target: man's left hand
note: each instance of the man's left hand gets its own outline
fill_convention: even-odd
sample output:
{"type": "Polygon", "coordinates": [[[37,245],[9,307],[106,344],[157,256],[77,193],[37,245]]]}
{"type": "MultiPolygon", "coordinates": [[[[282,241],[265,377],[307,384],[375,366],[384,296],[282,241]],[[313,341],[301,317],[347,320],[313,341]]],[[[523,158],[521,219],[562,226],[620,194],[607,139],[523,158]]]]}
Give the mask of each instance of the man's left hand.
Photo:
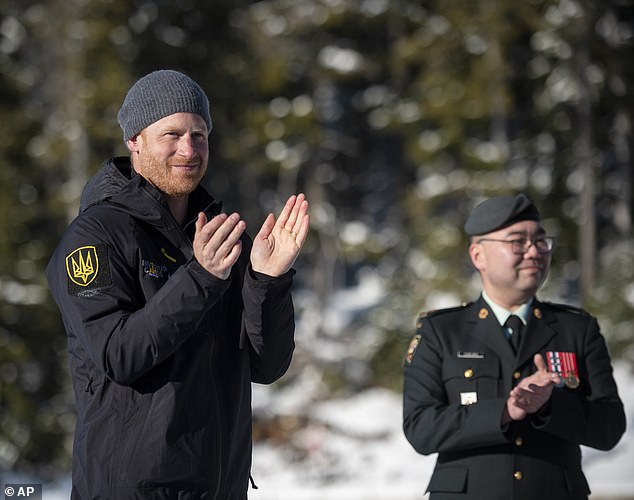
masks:
{"type": "Polygon", "coordinates": [[[290,270],[298,256],[307,236],[309,228],[308,202],[303,194],[290,196],[277,219],[272,213],[268,215],[259,232],[254,239],[250,258],[252,267],[254,271],[275,277],[280,276],[290,270]]]}

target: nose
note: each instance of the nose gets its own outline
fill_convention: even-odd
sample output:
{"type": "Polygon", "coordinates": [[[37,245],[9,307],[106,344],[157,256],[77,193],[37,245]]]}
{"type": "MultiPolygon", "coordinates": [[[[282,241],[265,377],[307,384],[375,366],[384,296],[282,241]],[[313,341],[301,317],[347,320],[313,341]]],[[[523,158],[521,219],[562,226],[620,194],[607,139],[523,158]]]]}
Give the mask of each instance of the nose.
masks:
{"type": "Polygon", "coordinates": [[[524,250],[524,256],[528,256],[530,258],[536,258],[541,256],[542,255],[538,252],[537,247],[534,241],[530,240],[528,240],[526,245],[527,245],[524,250]]]}
{"type": "Polygon", "coordinates": [[[195,147],[193,138],[189,134],[185,134],[180,137],[178,145],[178,151],[177,149],[179,155],[185,158],[193,158],[195,155],[195,147]]]}

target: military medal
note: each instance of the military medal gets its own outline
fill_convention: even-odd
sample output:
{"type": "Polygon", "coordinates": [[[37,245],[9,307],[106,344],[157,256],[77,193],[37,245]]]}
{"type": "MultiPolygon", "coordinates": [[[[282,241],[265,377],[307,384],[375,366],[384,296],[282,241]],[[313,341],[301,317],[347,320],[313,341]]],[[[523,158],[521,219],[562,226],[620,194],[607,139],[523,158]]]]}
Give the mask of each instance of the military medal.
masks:
{"type": "Polygon", "coordinates": [[[574,352],[568,352],[548,351],[546,354],[549,372],[557,373],[562,378],[565,385],[571,389],[576,389],[580,383],[576,360],[576,356],[574,352]]]}
{"type": "Polygon", "coordinates": [[[566,386],[572,389],[574,389],[578,387],[580,383],[579,377],[575,375],[571,374],[568,374],[565,379],[564,382],[566,386]]]}

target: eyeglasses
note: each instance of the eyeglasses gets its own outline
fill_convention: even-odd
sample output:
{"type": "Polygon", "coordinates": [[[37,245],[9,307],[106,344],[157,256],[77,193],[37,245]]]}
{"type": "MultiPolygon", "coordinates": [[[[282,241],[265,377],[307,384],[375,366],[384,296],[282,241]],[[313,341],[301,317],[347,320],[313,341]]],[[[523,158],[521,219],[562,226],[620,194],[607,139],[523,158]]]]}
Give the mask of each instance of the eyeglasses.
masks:
{"type": "Polygon", "coordinates": [[[522,255],[528,251],[532,245],[534,245],[538,253],[543,255],[548,254],[553,250],[555,239],[554,237],[547,236],[543,236],[535,239],[521,238],[511,240],[507,240],[488,238],[481,238],[476,242],[479,243],[485,241],[500,242],[510,244],[513,254],[522,255]]]}

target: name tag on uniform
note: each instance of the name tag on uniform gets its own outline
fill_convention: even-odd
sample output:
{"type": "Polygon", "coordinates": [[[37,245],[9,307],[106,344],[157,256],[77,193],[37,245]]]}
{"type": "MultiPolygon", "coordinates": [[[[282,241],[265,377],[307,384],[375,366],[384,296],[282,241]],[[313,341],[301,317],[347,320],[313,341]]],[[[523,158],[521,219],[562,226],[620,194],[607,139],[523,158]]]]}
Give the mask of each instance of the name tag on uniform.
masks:
{"type": "Polygon", "coordinates": [[[469,405],[477,403],[477,393],[475,392],[462,392],[460,393],[461,405],[469,405]]]}
{"type": "Polygon", "coordinates": [[[484,353],[472,352],[458,351],[457,353],[457,357],[463,359],[482,359],[485,357],[484,353]]]}

